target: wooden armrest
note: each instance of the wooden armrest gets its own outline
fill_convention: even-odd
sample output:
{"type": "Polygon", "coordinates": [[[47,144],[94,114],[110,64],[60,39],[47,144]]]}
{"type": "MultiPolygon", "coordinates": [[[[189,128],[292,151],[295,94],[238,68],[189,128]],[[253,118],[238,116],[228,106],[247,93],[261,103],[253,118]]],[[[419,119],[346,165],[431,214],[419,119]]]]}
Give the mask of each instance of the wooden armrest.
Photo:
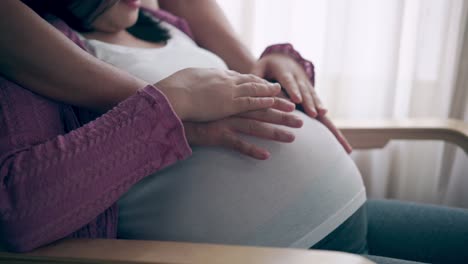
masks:
{"type": "Polygon", "coordinates": [[[345,264],[371,264],[372,262],[360,256],[346,253],[327,251],[278,248],[256,247],[190,243],[130,240],[76,239],[71,239],[59,242],[26,254],[19,254],[0,252],[0,263],[98,263],[133,263],[137,264],[146,263],[174,263],[209,264],[213,263],[237,264],[241,263],[270,264],[283,263],[294,264],[310,263],[345,264]]]}
{"type": "Polygon", "coordinates": [[[410,119],[408,120],[383,120],[379,121],[349,120],[334,120],[335,125],[340,129],[353,147],[357,149],[380,148],[384,147],[389,141],[394,139],[405,140],[442,140],[450,142],[462,148],[468,154],[468,123],[459,120],[449,119],[444,120],[434,119],[410,119]]]}

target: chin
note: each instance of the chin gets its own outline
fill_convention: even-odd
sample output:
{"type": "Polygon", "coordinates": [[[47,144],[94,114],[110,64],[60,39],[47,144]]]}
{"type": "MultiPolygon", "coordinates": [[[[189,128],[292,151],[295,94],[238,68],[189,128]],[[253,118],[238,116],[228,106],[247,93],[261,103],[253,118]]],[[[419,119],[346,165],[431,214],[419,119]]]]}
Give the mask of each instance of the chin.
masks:
{"type": "Polygon", "coordinates": [[[139,7],[132,7],[130,8],[126,2],[120,1],[108,10],[99,16],[93,23],[94,28],[101,31],[112,32],[123,30],[132,26],[137,22],[139,13],[139,7]]]}
{"type": "Polygon", "coordinates": [[[136,23],[138,19],[138,15],[135,16],[131,17],[130,16],[127,20],[125,24],[124,28],[128,28],[131,27],[136,24],[136,23]]]}
{"type": "Polygon", "coordinates": [[[133,10],[130,12],[125,12],[127,13],[122,12],[119,18],[117,19],[119,19],[121,23],[119,23],[122,27],[127,28],[133,26],[137,22],[139,13],[139,9],[135,9],[137,10],[133,10]]]}
{"type": "Polygon", "coordinates": [[[124,30],[135,25],[138,19],[138,11],[130,13],[128,13],[120,12],[118,16],[111,20],[107,23],[110,27],[105,31],[115,31],[124,30]]]}

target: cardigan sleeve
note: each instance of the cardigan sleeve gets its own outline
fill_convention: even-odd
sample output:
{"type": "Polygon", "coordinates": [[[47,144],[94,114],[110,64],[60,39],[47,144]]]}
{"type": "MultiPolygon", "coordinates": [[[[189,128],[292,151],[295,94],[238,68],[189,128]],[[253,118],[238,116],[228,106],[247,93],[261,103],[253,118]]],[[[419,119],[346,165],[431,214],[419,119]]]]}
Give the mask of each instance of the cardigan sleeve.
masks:
{"type": "MultiPolygon", "coordinates": [[[[93,121],[66,134],[56,136],[37,144],[25,145],[4,144],[6,136],[13,137],[6,132],[9,120],[7,111],[0,112],[0,178],[0,236],[10,251],[27,251],[67,236],[88,223],[108,208],[135,183],[146,176],[190,155],[191,151],[185,138],[183,127],[164,95],[152,86],[147,86],[105,114],[93,121]]],[[[10,102],[2,94],[0,88],[0,99],[5,110],[10,102]]]]}

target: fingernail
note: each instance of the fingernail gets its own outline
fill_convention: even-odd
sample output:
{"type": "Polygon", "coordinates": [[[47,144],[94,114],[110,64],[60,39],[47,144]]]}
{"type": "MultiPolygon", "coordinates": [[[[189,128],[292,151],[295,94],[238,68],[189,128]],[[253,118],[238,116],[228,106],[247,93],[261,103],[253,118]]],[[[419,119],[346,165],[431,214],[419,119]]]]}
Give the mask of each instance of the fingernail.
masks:
{"type": "Polygon", "coordinates": [[[310,114],[313,118],[317,117],[317,112],[314,110],[310,110],[310,114]]]}
{"type": "Polygon", "coordinates": [[[303,123],[302,119],[298,118],[294,118],[292,124],[292,125],[296,127],[300,127],[304,124],[303,123]]]}
{"type": "Polygon", "coordinates": [[[296,95],[299,101],[297,103],[303,102],[302,101],[302,97],[300,93],[296,93],[296,95]]]}
{"type": "Polygon", "coordinates": [[[280,140],[283,141],[289,142],[293,141],[295,137],[294,134],[287,132],[285,133],[280,136],[280,140]]]}
{"type": "Polygon", "coordinates": [[[293,103],[288,101],[288,109],[285,111],[292,111],[296,109],[296,105],[293,103]]]}
{"type": "Polygon", "coordinates": [[[263,98],[265,104],[269,105],[273,105],[275,103],[275,99],[270,97],[266,98],[263,98]]]}
{"type": "Polygon", "coordinates": [[[266,152],[263,152],[260,156],[261,158],[265,160],[269,158],[270,157],[270,153],[266,152]]]}

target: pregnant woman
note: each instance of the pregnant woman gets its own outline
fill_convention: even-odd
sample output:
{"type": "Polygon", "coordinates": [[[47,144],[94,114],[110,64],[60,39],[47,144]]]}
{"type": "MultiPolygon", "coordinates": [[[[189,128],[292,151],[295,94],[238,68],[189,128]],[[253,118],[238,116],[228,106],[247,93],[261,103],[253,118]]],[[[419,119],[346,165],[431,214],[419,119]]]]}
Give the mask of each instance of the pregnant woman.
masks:
{"type": "MultiPolygon", "coordinates": [[[[130,238],[220,243],[307,248],[316,243],[340,225],[363,205],[366,199],[364,186],[356,167],[343,148],[326,127],[296,110],[295,114],[305,122],[300,129],[290,129],[295,136],[295,142],[285,144],[249,137],[247,141],[268,150],[271,156],[268,160],[261,161],[242,156],[235,152],[214,147],[194,147],[192,156],[176,165],[145,178],[119,200],[119,237],[130,238]]],[[[224,61],[212,52],[201,48],[186,34],[168,22],[152,22],[150,13],[139,13],[138,5],[133,1],[118,1],[92,21],[91,32],[81,33],[86,43],[98,58],[150,83],[156,83],[183,69],[190,68],[210,68],[229,70],[224,61]],[[160,34],[161,41],[153,42],[135,37],[126,30],[137,22],[138,17],[148,25],[154,24],[153,38],[160,34]]],[[[70,11],[76,13],[80,8],[75,6],[70,11]]]]}
{"type": "MultiPolygon", "coordinates": [[[[253,159],[228,149],[219,148],[210,143],[210,139],[189,136],[216,130],[224,122],[235,124],[236,118],[201,125],[191,122],[184,122],[188,140],[192,143],[192,156],[142,179],[119,199],[117,236],[123,238],[186,241],[286,247],[335,249],[363,254],[386,251],[367,243],[368,217],[366,213],[377,215],[382,229],[388,224],[385,214],[410,212],[423,207],[385,202],[366,203],[365,191],[360,175],[353,162],[346,153],[350,148],[324,116],[325,110],[308,82],[306,72],[299,65],[304,61],[288,46],[275,46],[250,70],[258,75],[279,81],[293,102],[302,102],[306,114],[295,110],[294,115],[302,120],[302,128],[297,119],[290,119],[289,133],[280,132],[286,128],[276,128],[276,141],[291,142],[295,134],[294,142],[286,144],[258,138],[254,131],[263,127],[253,125],[240,143],[250,147],[240,148],[243,153],[258,158],[253,159]],[[271,66],[280,61],[281,65],[271,66]],[[285,50],[291,57],[284,55],[285,50]]],[[[180,21],[166,12],[150,10],[141,10],[139,1],[58,1],[51,10],[74,28],[88,49],[98,58],[148,83],[157,83],[164,87],[164,82],[190,75],[190,68],[206,68],[222,70],[239,69],[230,59],[230,67],[216,54],[198,46],[180,21]]],[[[444,257],[459,249],[463,235],[444,232],[452,248],[444,253],[444,257]]],[[[456,211],[450,215],[457,224],[468,218],[466,212],[456,211]]],[[[242,113],[239,118],[247,117],[262,120],[261,112],[242,113]]],[[[405,261],[374,258],[383,263],[405,263],[405,261]]],[[[441,208],[425,208],[426,217],[436,211],[441,208]]],[[[179,100],[170,100],[174,108],[183,103],[179,100]]],[[[411,253],[392,256],[411,259],[411,253]]],[[[250,76],[259,85],[271,85],[250,76]]],[[[437,260],[437,258],[414,258],[423,261],[437,260]]],[[[381,242],[386,235],[373,235],[381,242]]],[[[401,242],[400,248],[412,247],[401,242]]],[[[283,103],[278,108],[285,110],[287,106],[283,103]]],[[[213,105],[219,99],[213,94],[213,105]]],[[[164,92],[170,97],[171,89],[164,92]]],[[[466,228],[456,229],[466,233],[466,228]]],[[[442,224],[440,219],[434,227],[442,224]]],[[[239,126],[237,132],[243,132],[239,126]]]]}

